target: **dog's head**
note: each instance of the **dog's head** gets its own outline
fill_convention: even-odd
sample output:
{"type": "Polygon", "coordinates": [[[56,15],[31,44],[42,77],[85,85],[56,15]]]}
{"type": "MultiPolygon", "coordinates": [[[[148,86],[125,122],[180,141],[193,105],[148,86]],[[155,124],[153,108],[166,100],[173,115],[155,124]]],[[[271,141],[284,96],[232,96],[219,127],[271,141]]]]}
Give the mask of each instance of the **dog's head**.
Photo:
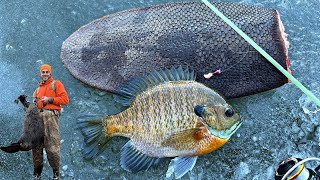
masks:
{"type": "Polygon", "coordinates": [[[18,104],[19,102],[19,101],[23,104],[25,108],[28,108],[30,104],[27,100],[27,96],[25,95],[21,95],[16,99],[13,101],[18,104]]]}

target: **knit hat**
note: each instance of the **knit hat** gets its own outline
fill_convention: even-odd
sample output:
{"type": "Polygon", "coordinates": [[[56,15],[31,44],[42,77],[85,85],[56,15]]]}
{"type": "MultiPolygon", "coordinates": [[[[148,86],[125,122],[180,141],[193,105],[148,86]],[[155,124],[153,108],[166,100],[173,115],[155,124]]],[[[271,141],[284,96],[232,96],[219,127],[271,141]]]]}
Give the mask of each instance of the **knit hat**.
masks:
{"type": "Polygon", "coordinates": [[[41,75],[42,70],[47,69],[50,73],[51,74],[52,74],[52,70],[50,65],[46,64],[43,64],[40,68],[40,73],[41,75]]]}

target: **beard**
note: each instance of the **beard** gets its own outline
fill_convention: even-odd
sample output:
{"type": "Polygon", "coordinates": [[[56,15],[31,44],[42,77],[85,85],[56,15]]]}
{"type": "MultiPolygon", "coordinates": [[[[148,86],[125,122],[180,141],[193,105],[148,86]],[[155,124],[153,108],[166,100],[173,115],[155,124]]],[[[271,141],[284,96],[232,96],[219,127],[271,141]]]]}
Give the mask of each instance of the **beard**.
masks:
{"type": "Polygon", "coordinates": [[[45,82],[52,76],[42,75],[44,76],[41,76],[42,81],[45,82]]]}

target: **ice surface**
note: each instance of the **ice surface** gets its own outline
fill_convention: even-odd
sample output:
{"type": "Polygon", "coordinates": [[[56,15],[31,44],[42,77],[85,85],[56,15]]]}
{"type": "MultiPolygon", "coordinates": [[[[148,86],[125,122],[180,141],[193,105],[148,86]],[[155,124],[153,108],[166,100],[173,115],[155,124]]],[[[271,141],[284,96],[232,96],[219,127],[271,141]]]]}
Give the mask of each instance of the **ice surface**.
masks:
{"type": "Polygon", "coordinates": [[[1,60],[0,65],[0,82],[1,96],[0,107],[4,107],[0,109],[0,114],[8,114],[8,109],[17,111],[19,109],[18,106],[13,103],[14,101],[18,96],[15,96],[15,94],[24,93],[22,90],[23,90],[22,85],[18,83],[22,81],[23,77],[22,73],[16,68],[13,66],[1,60]],[[14,78],[14,81],[9,80],[14,78]]]}
{"type": "Polygon", "coordinates": [[[233,178],[240,180],[244,179],[251,171],[249,165],[247,163],[241,162],[240,163],[235,172],[235,177],[233,178]]]}
{"type": "MultiPolygon", "coordinates": [[[[82,159],[81,154],[81,149],[83,141],[81,134],[75,129],[76,118],[81,114],[107,114],[114,113],[120,110],[120,106],[113,102],[111,95],[93,89],[81,83],[71,76],[59,60],[61,44],[70,34],[89,22],[102,16],[130,8],[152,5],[175,1],[155,0],[151,1],[143,0],[120,1],[116,0],[76,0],[72,1],[34,0],[16,0],[14,1],[0,1],[0,86],[1,90],[0,113],[0,145],[6,145],[17,140],[21,132],[23,113],[22,106],[14,104],[13,100],[21,94],[31,95],[36,87],[39,79],[38,68],[42,63],[50,63],[53,67],[53,76],[64,83],[69,94],[71,104],[64,108],[64,113],[60,119],[61,139],[61,179],[164,179],[169,160],[165,161],[158,168],[134,174],[124,171],[119,165],[120,149],[128,139],[118,137],[114,138],[104,153],[93,161],[89,162],[82,159]]],[[[242,126],[225,146],[218,150],[199,158],[193,170],[181,179],[273,179],[273,169],[279,162],[292,156],[304,158],[313,156],[320,157],[320,130],[319,121],[320,113],[319,108],[312,102],[298,89],[291,83],[274,90],[247,97],[235,99],[231,101],[241,114],[244,121],[242,126]]],[[[298,1],[286,0],[230,0],[228,1],[254,4],[278,10],[280,14],[290,41],[289,57],[293,74],[298,79],[318,97],[320,97],[320,58],[320,16],[318,12],[320,4],[319,0],[302,0],[298,1]]],[[[0,179],[31,179],[33,169],[30,152],[22,152],[14,154],[6,154],[0,151],[0,179]]],[[[43,175],[44,179],[52,177],[52,171],[46,160],[43,175]]]]}

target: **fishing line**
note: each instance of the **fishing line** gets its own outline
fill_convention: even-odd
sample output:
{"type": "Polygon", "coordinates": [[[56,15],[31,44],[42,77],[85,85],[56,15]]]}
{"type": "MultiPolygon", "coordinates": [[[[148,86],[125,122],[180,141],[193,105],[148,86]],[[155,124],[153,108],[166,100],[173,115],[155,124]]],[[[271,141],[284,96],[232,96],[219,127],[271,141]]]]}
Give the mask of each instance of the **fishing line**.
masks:
{"type": "Polygon", "coordinates": [[[320,107],[320,100],[310,91],[305,87],[296,79],[286,70],[276,61],[266,52],[256,43],[240,29],[229,19],[225,16],[214,6],[209,2],[206,0],[200,0],[204,3],[217,15],[226,23],[232,28],[241,36],[262,55],[272,64],[283,74],[294,84],[304,93],[314,102],[320,107]]]}

